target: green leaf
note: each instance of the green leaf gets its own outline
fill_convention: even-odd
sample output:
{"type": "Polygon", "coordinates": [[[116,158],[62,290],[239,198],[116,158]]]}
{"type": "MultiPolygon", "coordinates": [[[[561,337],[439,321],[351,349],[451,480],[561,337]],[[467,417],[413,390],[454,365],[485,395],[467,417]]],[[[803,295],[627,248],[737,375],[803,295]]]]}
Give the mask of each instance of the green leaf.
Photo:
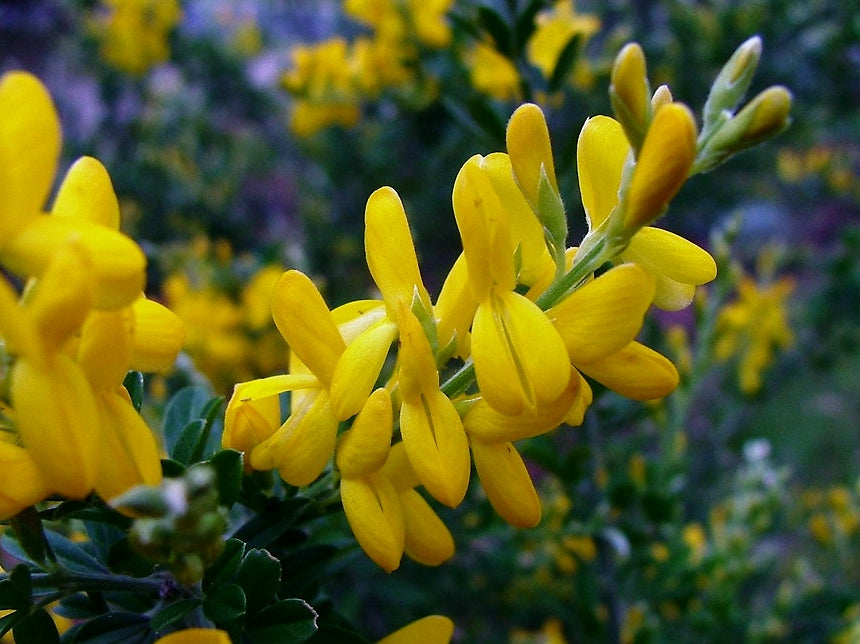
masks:
{"type": "Polygon", "coordinates": [[[204,420],[201,432],[205,435],[202,440],[196,441],[189,455],[189,459],[200,460],[213,424],[218,417],[223,400],[221,397],[213,397],[205,387],[193,386],[181,389],[170,399],[165,410],[164,419],[162,424],[166,447],[169,454],[173,454],[179,440],[186,428],[194,421],[204,420]]]}
{"type": "Polygon", "coordinates": [[[272,501],[270,505],[259,512],[235,532],[233,536],[243,541],[250,547],[267,547],[292,527],[311,503],[310,499],[298,496],[282,501],[272,501]]]}
{"type": "Polygon", "coordinates": [[[139,371],[129,371],[126,375],[123,381],[123,385],[128,392],[133,406],[137,412],[140,412],[142,404],[144,392],[144,381],[143,374],[139,371]]]}
{"type": "Polygon", "coordinates": [[[203,590],[207,592],[211,589],[214,589],[230,580],[236,572],[241,564],[245,549],[245,545],[242,540],[233,538],[226,541],[223,551],[216,561],[206,570],[202,583],[203,590]]]}
{"type": "Polygon", "coordinates": [[[190,598],[176,601],[168,605],[154,614],[150,621],[150,628],[156,632],[160,631],[183,618],[190,612],[202,604],[202,600],[198,598],[190,598]]]}
{"type": "Polygon", "coordinates": [[[86,521],[84,525],[91,544],[97,552],[100,560],[107,564],[112,547],[126,536],[126,531],[117,526],[95,521],[86,521]]]}
{"type": "Polygon", "coordinates": [[[187,468],[184,464],[172,459],[161,459],[162,473],[165,478],[178,478],[184,475],[187,468]]]}
{"type": "Polygon", "coordinates": [[[493,40],[498,50],[502,53],[509,56],[513,53],[512,48],[512,34],[509,26],[501,15],[495,10],[488,6],[480,6],[477,11],[477,19],[479,24],[490,36],[493,40]]]}
{"type": "Polygon", "coordinates": [[[230,508],[237,500],[241,489],[243,469],[242,453],[231,449],[219,451],[209,461],[215,470],[217,477],[217,483],[220,504],[230,508]]]}
{"type": "Polygon", "coordinates": [[[29,607],[32,601],[32,589],[29,569],[24,564],[20,564],[11,571],[8,578],[0,582],[0,610],[7,609],[23,609],[29,607]]]}
{"type": "Polygon", "coordinates": [[[74,542],[58,533],[49,531],[46,535],[47,540],[56,556],[58,563],[71,572],[90,574],[94,572],[103,573],[110,573],[109,569],[104,565],[90,552],[86,548],[84,544],[74,542]]]}
{"type": "Polygon", "coordinates": [[[57,614],[72,620],[79,620],[90,619],[104,613],[107,609],[106,603],[95,601],[89,594],[79,593],[74,595],[68,596],[62,599],[59,604],[54,610],[57,614]]]}
{"type": "Polygon", "coordinates": [[[562,85],[571,71],[577,59],[582,39],[581,33],[571,38],[562,50],[556,64],[548,83],[548,89],[552,92],[557,91],[562,85]]]}
{"type": "Polygon", "coordinates": [[[216,588],[212,593],[208,594],[203,604],[203,609],[206,616],[214,622],[221,625],[235,620],[245,614],[246,606],[245,594],[242,588],[236,584],[228,583],[216,588]]]}
{"type": "Polygon", "coordinates": [[[281,565],[278,559],[263,549],[252,549],[246,554],[236,575],[236,583],[244,589],[247,605],[247,613],[253,614],[260,610],[274,598],[281,585],[281,565]]]}
{"type": "Polygon", "coordinates": [[[300,549],[280,557],[284,573],[282,583],[285,588],[289,588],[296,592],[303,590],[320,579],[327,571],[332,559],[339,554],[339,549],[331,544],[314,544],[300,549]]]}
{"type": "Polygon", "coordinates": [[[145,641],[149,630],[149,618],[138,613],[115,611],[97,617],[86,622],[74,631],[71,637],[64,636],[63,641],[76,644],[115,644],[120,641],[129,644],[145,641]]]}
{"type": "MultiPolygon", "coordinates": [[[[46,538],[41,518],[33,506],[23,510],[10,519],[10,525],[14,532],[17,543],[26,555],[20,558],[23,561],[30,561],[44,569],[50,568],[54,557],[46,538]]],[[[5,540],[7,535],[3,535],[5,540]]]]}
{"type": "Polygon", "coordinates": [[[521,50],[530,39],[536,29],[536,16],[546,4],[544,0],[532,0],[519,14],[516,18],[514,28],[514,32],[518,51],[521,50]]]}
{"type": "Polygon", "coordinates": [[[20,621],[15,624],[12,630],[16,642],[20,644],[46,644],[59,643],[59,634],[56,626],[51,616],[44,609],[39,608],[20,621]]]}
{"type": "Polygon", "coordinates": [[[346,626],[324,623],[320,623],[317,632],[308,640],[309,644],[329,644],[335,642],[338,644],[372,644],[371,641],[354,630],[346,626]]]}
{"type": "Polygon", "coordinates": [[[250,622],[246,629],[248,637],[257,644],[289,644],[307,641],[317,630],[317,613],[311,606],[301,599],[288,599],[279,602],[260,611],[250,622]]]}
{"type": "Polygon", "coordinates": [[[189,465],[194,462],[194,455],[201,451],[207,439],[206,430],[207,425],[205,419],[197,419],[189,422],[179,433],[176,438],[176,441],[170,453],[172,459],[185,465],[189,465]]]}
{"type": "Polygon", "coordinates": [[[26,618],[27,612],[22,610],[10,613],[0,618],[0,637],[1,637],[8,632],[20,621],[26,618]]]}
{"type": "Polygon", "coordinates": [[[110,569],[114,572],[122,574],[126,574],[135,577],[145,577],[153,573],[154,565],[152,561],[142,556],[132,548],[127,538],[123,538],[112,545],[105,561],[110,569]]]}

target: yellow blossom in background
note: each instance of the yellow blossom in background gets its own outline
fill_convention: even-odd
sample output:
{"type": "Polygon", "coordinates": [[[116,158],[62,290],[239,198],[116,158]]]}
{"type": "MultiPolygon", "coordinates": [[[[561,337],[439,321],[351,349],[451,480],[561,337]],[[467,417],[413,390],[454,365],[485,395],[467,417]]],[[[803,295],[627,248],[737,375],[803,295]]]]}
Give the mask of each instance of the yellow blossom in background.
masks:
{"type": "Polygon", "coordinates": [[[737,299],[723,307],[717,318],[714,354],[718,360],[725,361],[733,357],[737,357],[739,386],[744,393],[753,394],[761,388],[763,373],[773,361],[777,351],[790,347],[793,342],[793,334],[789,325],[787,302],[794,289],[794,280],[786,276],[770,284],[760,284],[748,276],[743,276],[737,286],[737,299]]]}
{"type": "Polygon", "coordinates": [[[155,66],[168,61],[170,53],[168,39],[171,32],[182,19],[182,10],[177,0],[103,0],[90,25],[93,32],[100,41],[100,55],[109,64],[121,71],[136,76],[142,75],[155,66]]]}
{"type": "Polygon", "coordinates": [[[449,618],[437,615],[432,615],[420,619],[400,629],[377,641],[377,644],[411,644],[417,642],[424,644],[448,644],[454,633],[454,624],[449,618]]]}
{"type": "Polygon", "coordinates": [[[539,631],[532,631],[516,630],[511,633],[511,644],[567,644],[568,640],[565,638],[561,621],[556,618],[548,618],[539,631]]]}
{"type": "Polygon", "coordinates": [[[594,15],[576,13],[574,0],[559,0],[551,8],[538,14],[536,18],[537,28],[527,44],[527,55],[529,62],[540,69],[545,78],[551,78],[563,50],[573,38],[580,38],[579,49],[584,48],[589,38],[599,30],[601,25],[600,20],[594,15]]]}
{"type": "Polygon", "coordinates": [[[230,644],[231,640],[228,634],[224,631],[211,628],[190,628],[182,630],[163,636],[156,640],[156,644],[230,644]]]}
{"type": "Polygon", "coordinates": [[[478,41],[470,50],[467,57],[471,81],[476,89],[494,98],[501,100],[510,100],[520,95],[520,79],[519,72],[511,61],[492,46],[478,41]]]}

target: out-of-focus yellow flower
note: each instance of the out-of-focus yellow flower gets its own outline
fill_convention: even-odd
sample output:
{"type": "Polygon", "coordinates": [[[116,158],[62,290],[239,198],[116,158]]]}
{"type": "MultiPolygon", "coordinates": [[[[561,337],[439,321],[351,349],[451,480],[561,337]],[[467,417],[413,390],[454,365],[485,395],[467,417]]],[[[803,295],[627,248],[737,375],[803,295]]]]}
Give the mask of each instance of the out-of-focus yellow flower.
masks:
{"type": "Polygon", "coordinates": [[[685,525],[682,531],[682,539],[684,543],[690,550],[690,560],[693,565],[697,565],[702,559],[708,547],[708,540],[704,529],[701,524],[693,522],[685,525]]]}
{"type": "Polygon", "coordinates": [[[468,53],[469,68],[471,81],[476,89],[498,100],[509,100],[520,96],[520,75],[513,62],[490,45],[478,41],[468,53]]]}
{"type": "Polygon", "coordinates": [[[165,635],[156,640],[156,644],[231,644],[231,640],[227,632],[218,629],[202,628],[189,628],[165,635]]]}
{"type": "Polygon", "coordinates": [[[548,618],[538,632],[515,630],[511,635],[511,644],[567,644],[568,640],[565,638],[562,624],[560,620],[556,618],[548,618]]]}
{"type": "Polygon", "coordinates": [[[776,351],[789,347],[793,342],[793,335],[788,320],[787,301],[794,289],[794,280],[787,276],[770,284],[757,284],[750,276],[744,276],[738,284],[738,298],[724,307],[718,315],[716,327],[717,339],[713,350],[717,359],[725,361],[734,356],[739,356],[738,377],[741,390],[745,393],[756,393],[761,387],[763,373],[772,362],[776,351]]]}
{"type": "Polygon", "coordinates": [[[549,9],[539,13],[536,19],[537,28],[527,44],[527,55],[529,62],[540,69],[545,78],[551,78],[563,50],[573,38],[579,37],[581,41],[579,47],[583,49],[589,38],[600,29],[600,20],[594,15],[576,13],[574,0],[559,0],[549,9]]]}
{"type": "Polygon", "coordinates": [[[104,0],[90,24],[91,29],[100,42],[100,55],[106,62],[119,70],[135,76],[143,75],[153,67],[168,60],[170,53],[168,40],[170,34],[183,17],[178,0],[104,0]]]}

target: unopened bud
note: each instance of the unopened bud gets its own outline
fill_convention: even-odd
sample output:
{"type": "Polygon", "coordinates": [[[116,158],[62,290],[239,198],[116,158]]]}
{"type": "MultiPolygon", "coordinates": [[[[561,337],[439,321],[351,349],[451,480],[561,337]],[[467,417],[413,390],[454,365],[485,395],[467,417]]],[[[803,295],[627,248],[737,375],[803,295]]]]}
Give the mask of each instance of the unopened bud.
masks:
{"type": "Polygon", "coordinates": [[[611,73],[610,98],[616,118],[622,125],[629,141],[634,150],[638,152],[643,143],[651,117],[650,87],[648,82],[644,52],[638,43],[629,43],[623,47],[615,59],[611,73]]]}
{"type": "Polygon", "coordinates": [[[538,199],[538,190],[542,169],[557,195],[558,187],[555,172],[549,133],[544,115],[540,107],[534,104],[528,103],[520,106],[511,117],[506,130],[506,145],[515,178],[520,187],[533,209],[537,209],[538,199]]]}
{"type": "Polygon", "coordinates": [[[732,112],[740,102],[750,85],[762,52],[762,42],[760,37],[753,36],[739,46],[723,67],[714,82],[711,89],[703,111],[704,121],[704,127],[707,131],[713,125],[719,122],[724,111],[732,112]]]}

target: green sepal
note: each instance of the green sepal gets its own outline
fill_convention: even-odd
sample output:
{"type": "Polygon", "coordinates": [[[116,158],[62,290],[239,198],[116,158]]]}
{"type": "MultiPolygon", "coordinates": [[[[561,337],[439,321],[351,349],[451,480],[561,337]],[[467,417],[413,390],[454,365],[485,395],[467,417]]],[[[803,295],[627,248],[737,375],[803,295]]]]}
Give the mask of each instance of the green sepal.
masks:
{"type": "Polygon", "coordinates": [[[410,309],[419,321],[423,331],[428,341],[435,356],[439,350],[439,342],[436,321],[432,309],[428,310],[421,298],[416,287],[414,290],[410,309]]]}
{"type": "Polygon", "coordinates": [[[761,39],[757,36],[753,36],[739,46],[722,68],[713,83],[703,109],[703,125],[702,134],[706,137],[714,133],[727,119],[736,108],[748,90],[758,65],[761,53],[761,39]]]}
{"type": "Polygon", "coordinates": [[[556,275],[563,274],[565,267],[565,261],[566,241],[568,232],[566,215],[563,202],[549,180],[545,168],[542,163],[538,185],[537,200],[537,216],[543,227],[546,245],[556,265],[556,275]]]}

